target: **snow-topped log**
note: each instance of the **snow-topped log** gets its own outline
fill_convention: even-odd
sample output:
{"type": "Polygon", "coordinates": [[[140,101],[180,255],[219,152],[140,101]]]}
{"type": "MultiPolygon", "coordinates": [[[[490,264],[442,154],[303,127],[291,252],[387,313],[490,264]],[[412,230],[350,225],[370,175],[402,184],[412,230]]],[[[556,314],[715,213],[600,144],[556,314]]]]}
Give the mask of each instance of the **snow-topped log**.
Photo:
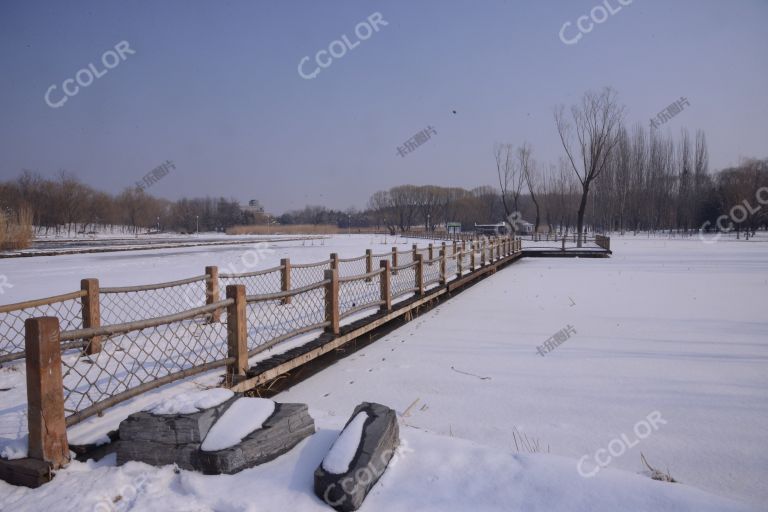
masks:
{"type": "Polygon", "coordinates": [[[206,445],[208,438],[202,446],[198,455],[198,462],[200,470],[207,474],[231,474],[270,461],[292,449],[298,443],[315,432],[314,421],[308,413],[307,404],[275,404],[274,411],[264,422],[262,427],[248,434],[239,442],[231,446],[221,449],[210,449],[206,445]]]}
{"type": "Polygon", "coordinates": [[[362,504],[366,496],[385,471],[399,443],[399,430],[395,411],[381,404],[364,402],[357,406],[346,425],[314,475],[314,490],[316,495],[336,510],[344,512],[357,510],[362,504]]]}

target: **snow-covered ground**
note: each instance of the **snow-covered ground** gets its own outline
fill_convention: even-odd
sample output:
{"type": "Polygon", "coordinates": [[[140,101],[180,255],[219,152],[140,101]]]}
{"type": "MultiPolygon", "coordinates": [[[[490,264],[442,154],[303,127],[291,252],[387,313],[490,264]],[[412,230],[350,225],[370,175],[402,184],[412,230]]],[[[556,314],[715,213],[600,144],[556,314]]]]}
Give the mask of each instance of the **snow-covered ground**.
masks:
{"type": "MultiPolygon", "coordinates": [[[[275,397],[276,401],[308,403],[319,431],[288,454],[268,464],[229,476],[209,476],[134,463],[116,468],[113,455],[97,463],[74,463],[41,489],[32,490],[0,484],[0,509],[37,510],[45,508],[167,510],[329,510],[312,492],[312,476],[357,403],[376,400],[400,412],[403,449],[364,503],[362,510],[607,510],[762,510],[768,498],[764,481],[768,473],[768,324],[764,302],[768,289],[768,244],[764,238],[706,244],[695,238],[627,237],[612,237],[612,259],[526,259],[494,275],[403,327],[275,397]],[[639,460],[641,452],[652,466],[672,474],[678,484],[652,481],[639,460]],[[545,454],[516,449],[512,427],[541,445],[545,454]],[[543,355],[538,350],[551,337],[570,328],[569,337],[543,355]]],[[[2,303],[75,290],[81,277],[100,277],[104,286],[137,284],[136,274],[151,282],[201,275],[204,265],[236,265],[247,247],[220,247],[0,261],[0,271],[13,285],[0,299],[2,303]]],[[[282,256],[301,263],[325,259],[330,251],[348,257],[360,255],[366,247],[384,253],[393,241],[371,236],[336,236],[310,246],[293,243],[277,244],[276,253],[266,255],[259,268],[273,267],[282,256]]],[[[0,444],[23,434],[24,366],[15,365],[0,369],[0,394],[0,444]]],[[[216,383],[215,373],[167,386],[75,429],[69,436],[93,437],[129,412],[164,397],[216,383]]]]}

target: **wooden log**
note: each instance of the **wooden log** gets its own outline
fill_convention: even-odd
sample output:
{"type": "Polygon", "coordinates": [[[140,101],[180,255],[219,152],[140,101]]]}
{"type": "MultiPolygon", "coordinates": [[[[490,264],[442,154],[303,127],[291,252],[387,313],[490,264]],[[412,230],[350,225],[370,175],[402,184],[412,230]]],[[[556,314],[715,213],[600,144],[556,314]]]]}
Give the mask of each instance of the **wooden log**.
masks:
{"type": "Polygon", "coordinates": [[[325,329],[326,332],[336,335],[340,333],[339,297],[339,292],[338,269],[324,270],[324,280],[329,281],[325,286],[325,320],[331,323],[325,329]]]}
{"type": "MultiPolygon", "coordinates": [[[[370,249],[366,249],[366,274],[373,272],[373,251],[370,249]]],[[[366,277],[366,282],[371,282],[373,278],[369,277],[367,279],[366,277]]]]}
{"type": "Polygon", "coordinates": [[[64,405],[59,323],[56,317],[28,318],[25,322],[25,346],[28,416],[28,453],[30,457],[50,464],[54,470],[66,465],[70,459],[66,428],[64,405]]]}
{"type": "MultiPolygon", "coordinates": [[[[281,258],[281,291],[285,292],[290,291],[291,287],[291,264],[289,258],[281,258]]],[[[290,296],[286,296],[281,300],[282,304],[290,304],[292,297],[290,296]]]]}
{"type": "MultiPolygon", "coordinates": [[[[205,270],[206,280],[206,297],[205,304],[209,305],[219,301],[220,300],[219,277],[218,266],[206,266],[205,270]]],[[[217,309],[211,314],[210,323],[219,323],[221,319],[221,310],[217,309]]]]}
{"type": "Polygon", "coordinates": [[[385,270],[380,274],[380,299],[384,302],[379,310],[387,312],[391,311],[392,307],[391,284],[391,271],[390,262],[387,260],[380,260],[380,267],[385,270]]]}
{"type": "Polygon", "coordinates": [[[0,458],[0,479],[12,485],[36,488],[48,482],[54,477],[49,463],[37,459],[27,458],[8,460],[0,458]]]}
{"type": "Polygon", "coordinates": [[[415,274],[415,287],[419,296],[423,295],[425,290],[424,283],[424,277],[423,254],[415,254],[414,257],[416,263],[415,274]]]}
{"type": "Polygon", "coordinates": [[[226,289],[227,299],[234,299],[233,303],[228,306],[227,317],[227,335],[228,357],[234,358],[234,362],[228,364],[226,370],[227,386],[235,384],[238,380],[245,377],[248,367],[247,327],[246,312],[246,297],[244,285],[228,285],[226,289]]]}
{"type": "Polygon", "coordinates": [[[441,249],[439,253],[440,260],[439,269],[439,282],[441,285],[445,285],[447,281],[446,268],[446,258],[445,249],[441,249]]]}
{"type": "MultiPolygon", "coordinates": [[[[86,293],[81,300],[83,329],[101,327],[100,321],[99,280],[94,278],[81,279],[81,290],[86,293]]],[[[86,354],[91,355],[101,351],[102,336],[93,336],[88,341],[88,345],[86,348],[86,354]]]]}

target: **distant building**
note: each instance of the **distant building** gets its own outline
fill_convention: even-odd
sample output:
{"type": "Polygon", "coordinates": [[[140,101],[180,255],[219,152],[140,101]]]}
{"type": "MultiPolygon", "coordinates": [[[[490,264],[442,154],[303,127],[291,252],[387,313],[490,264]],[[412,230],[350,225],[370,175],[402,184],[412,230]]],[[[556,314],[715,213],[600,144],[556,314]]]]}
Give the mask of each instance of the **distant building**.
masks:
{"type": "MultiPolygon", "coordinates": [[[[503,222],[493,224],[474,224],[475,232],[480,235],[493,236],[502,236],[510,233],[511,231],[509,225],[503,222]]],[[[517,235],[518,234],[532,234],[534,226],[530,222],[519,220],[514,222],[517,235]]]]}
{"type": "Polygon", "coordinates": [[[248,205],[240,206],[243,211],[255,214],[264,214],[264,208],[257,199],[253,199],[248,202],[248,205]]]}
{"type": "Polygon", "coordinates": [[[452,234],[456,234],[461,233],[461,223],[459,222],[447,222],[446,225],[446,229],[447,233],[452,234]]]}
{"type": "Polygon", "coordinates": [[[504,235],[508,233],[508,227],[504,223],[488,224],[476,224],[475,222],[474,227],[475,233],[479,235],[494,236],[499,236],[504,235]]]}

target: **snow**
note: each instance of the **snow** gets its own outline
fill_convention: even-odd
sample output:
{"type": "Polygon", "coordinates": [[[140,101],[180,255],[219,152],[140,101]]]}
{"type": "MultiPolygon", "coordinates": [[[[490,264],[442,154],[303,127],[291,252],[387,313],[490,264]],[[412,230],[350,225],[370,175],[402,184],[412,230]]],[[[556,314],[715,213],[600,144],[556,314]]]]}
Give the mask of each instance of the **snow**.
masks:
{"type": "Polygon", "coordinates": [[[8,460],[12,460],[26,458],[28,454],[28,436],[26,434],[19,438],[9,440],[0,451],[0,457],[8,460]]]}
{"type": "Polygon", "coordinates": [[[202,451],[214,451],[226,449],[239,443],[249,434],[262,428],[263,424],[275,411],[275,402],[269,399],[244,397],[236,400],[230,406],[211,428],[205,438],[201,446],[202,451]]]}
{"type": "MultiPolygon", "coordinates": [[[[312,471],[321,464],[355,406],[363,401],[380,402],[401,411],[401,443],[410,449],[386,470],[360,510],[421,510],[662,511],[763,510],[768,496],[764,483],[768,466],[768,320],[764,311],[768,284],[768,244],[763,234],[755,239],[705,244],[698,240],[640,236],[611,237],[611,259],[523,259],[275,397],[278,402],[307,402],[318,432],[278,459],[235,475],[213,476],[131,463],[116,468],[113,455],[99,462],[73,463],[36,491],[0,483],[0,508],[18,510],[111,508],[119,494],[126,510],[329,510],[312,492],[312,471]],[[589,478],[581,477],[576,465],[586,455],[585,469],[596,468],[595,453],[612,448],[623,435],[633,444],[589,478]],[[512,426],[549,449],[549,453],[518,453],[510,433],[512,426]],[[541,358],[535,348],[569,324],[576,330],[568,341],[541,358]],[[666,422],[636,444],[635,426],[656,410],[666,422]],[[640,461],[641,452],[653,467],[670,472],[679,484],[652,481],[640,461]]],[[[107,286],[156,282],[199,275],[206,264],[238,264],[246,246],[0,260],[0,272],[18,286],[5,290],[4,303],[79,289],[79,278],[95,275],[107,286]]],[[[217,385],[220,369],[164,386],[119,405],[68,430],[70,442],[99,438],[129,414],[168,397],[217,385]]],[[[350,258],[371,247],[378,254],[393,245],[391,238],[345,235],[311,243],[281,242],[258,268],[274,267],[282,256],[299,263],[325,259],[331,251],[350,258]]],[[[0,417],[0,449],[22,441],[26,432],[25,375],[23,361],[0,367],[0,417]]],[[[399,240],[401,248],[426,240],[399,240]]]]}
{"type": "Polygon", "coordinates": [[[213,389],[184,393],[163,399],[159,402],[145,409],[155,415],[167,415],[190,414],[195,413],[213,407],[217,406],[234,396],[234,392],[228,389],[222,388],[211,388],[213,389]]]}
{"type": "MultiPolygon", "coordinates": [[[[581,478],[573,470],[573,460],[553,455],[520,455],[487,447],[473,441],[427,433],[406,427],[401,435],[410,450],[392,461],[361,507],[361,512],[453,512],[476,511],[575,512],[658,511],[675,512],[746,512],[753,509],[684,485],[663,483],[623,471],[609,469],[592,479],[581,478]]],[[[116,468],[114,454],[98,462],[73,463],[51,482],[35,490],[0,484],[1,504],[9,510],[24,512],[42,510],[80,511],[137,510],[152,512],[179,510],[200,512],[271,511],[328,512],[331,508],[313,494],[313,472],[333,442],[338,430],[331,430],[325,427],[284,455],[269,463],[231,475],[207,475],[183,470],[176,472],[172,466],[156,468],[135,461],[116,468]]]]}
{"type": "Polygon", "coordinates": [[[367,412],[361,410],[342,431],[323,460],[322,465],[325,470],[334,474],[342,474],[348,471],[360,444],[362,440],[363,430],[365,423],[368,418],[367,412]]]}

